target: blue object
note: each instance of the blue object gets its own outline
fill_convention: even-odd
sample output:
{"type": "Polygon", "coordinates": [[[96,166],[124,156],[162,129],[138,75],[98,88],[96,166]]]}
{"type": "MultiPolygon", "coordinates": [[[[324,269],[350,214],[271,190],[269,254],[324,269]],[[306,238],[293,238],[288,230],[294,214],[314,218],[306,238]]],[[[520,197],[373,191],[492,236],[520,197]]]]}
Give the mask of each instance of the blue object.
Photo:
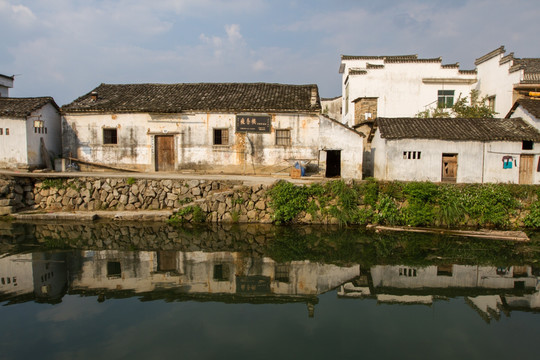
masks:
{"type": "Polygon", "coordinates": [[[296,162],[294,166],[296,169],[300,169],[301,171],[301,176],[305,176],[305,167],[302,166],[298,163],[300,162],[296,162]]]}

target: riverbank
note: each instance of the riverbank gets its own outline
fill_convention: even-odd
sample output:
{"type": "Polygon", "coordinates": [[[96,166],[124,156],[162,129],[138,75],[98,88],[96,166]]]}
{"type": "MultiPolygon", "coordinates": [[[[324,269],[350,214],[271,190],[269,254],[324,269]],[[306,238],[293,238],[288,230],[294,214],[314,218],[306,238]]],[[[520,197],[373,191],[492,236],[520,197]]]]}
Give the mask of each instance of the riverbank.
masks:
{"type": "Polygon", "coordinates": [[[328,181],[311,179],[292,182],[277,178],[268,178],[255,185],[250,178],[224,176],[219,178],[201,176],[197,179],[176,174],[170,178],[159,178],[154,174],[137,176],[132,174],[83,176],[31,174],[0,174],[0,214],[7,214],[19,219],[92,219],[169,221],[173,223],[198,222],[225,223],[276,223],[397,226],[423,228],[522,230],[540,228],[540,203],[538,199],[539,186],[503,184],[451,184],[380,182],[370,179],[363,181],[328,181]]]}

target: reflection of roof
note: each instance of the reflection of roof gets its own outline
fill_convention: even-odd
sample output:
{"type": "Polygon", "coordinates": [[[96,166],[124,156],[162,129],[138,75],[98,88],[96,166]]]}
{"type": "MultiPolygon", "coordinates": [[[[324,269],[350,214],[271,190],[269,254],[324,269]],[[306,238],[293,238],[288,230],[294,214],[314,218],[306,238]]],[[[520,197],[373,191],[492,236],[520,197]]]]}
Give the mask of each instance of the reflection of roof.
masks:
{"type": "Polygon", "coordinates": [[[165,300],[169,302],[195,301],[204,302],[238,303],[263,304],[299,303],[300,302],[315,304],[319,301],[317,295],[297,295],[299,296],[289,295],[268,294],[260,295],[245,295],[231,294],[191,293],[179,292],[174,289],[155,290],[148,292],[136,292],[132,290],[116,290],[93,288],[85,288],[68,291],[70,295],[77,294],[83,296],[104,296],[105,299],[120,299],[136,297],[143,301],[165,300]]]}
{"type": "Polygon", "coordinates": [[[89,93],[80,97],[71,103],[63,106],[62,110],[68,112],[101,112],[105,111],[124,112],[148,112],[177,113],[183,111],[255,111],[261,112],[278,111],[316,111],[320,110],[317,85],[293,85],[258,83],[186,83],[182,84],[102,84],[89,93]],[[315,106],[311,103],[312,92],[318,97],[315,106]],[[93,98],[93,92],[97,98],[93,98]]]}
{"type": "Polygon", "coordinates": [[[472,141],[521,141],[525,140],[534,141],[540,141],[540,133],[532,126],[520,119],[460,118],[377,118],[375,125],[379,128],[382,138],[389,139],[430,139],[472,141]]]}
{"type": "Polygon", "coordinates": [[[22,98],[16,98],[0,97],[0,116],[7,117],[24,117],[28,116],[33,112],[39,109],[45,105],[51,102],[58,110],[58,107],[54,101],[52,97],[44,97],[22,98]]]}

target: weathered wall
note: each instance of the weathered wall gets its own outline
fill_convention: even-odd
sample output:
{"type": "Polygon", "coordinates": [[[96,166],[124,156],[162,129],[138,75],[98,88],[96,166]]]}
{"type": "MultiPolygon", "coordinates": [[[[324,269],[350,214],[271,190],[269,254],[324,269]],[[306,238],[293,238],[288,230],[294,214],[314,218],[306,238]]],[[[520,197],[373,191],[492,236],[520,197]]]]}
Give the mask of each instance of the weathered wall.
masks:
{"type": "Polygon", "coordinates": [[[289,164],[285,159],[296,158],[313,158],[317,156],[318,125],[319,119],[315,114],[271,114],[271,132],[267,134],[248,134],[235,132],[235,113],[197,113],[195,114],[170,114],[166,115],[144,114],[65,114],[63,118],[63,134],[64,156],[71,155],[85,161],[115,166],[123,166],[148,171],[156,171],[156,162],[155,136],[171,134],[174,138],[174,166],[175,170],[188,169],[201,169],[215,172],[252,173],[255,168],[257,173],[270,173],[285,167],[289,164]],[[276,129],[286,129],[291,131],[291,146],[276,145],[276,129]],[[118,144],[103,144],[103,128],[117,129],[118,144]],[[214,129],[228,129],[227,145],[214,145],[214,129]]]}
{"type": "Polygon", "coordinates": [[[25,167],[27,163],[27,147],[26,124],[26,120],[22,118],[17,119],[7,118],[0,118],[0,127],[3,133],[0,137],[0,168],[10,168],[25,167]],[[6,135],[6,129],[9,129],[9,135],[6,135]]]}
{"type": "Polygon", "coordinates": [[[374,177],[381,180],[418,181],[426,181],[437,182],[441,181],[442,171],[442,153],[458,154],[457,183],[519,183],[520,154],[534,154],[533,184],[540,184],[540,174],[535,170],[539,159],[534,150],[522,150],[522,142],[493,142],[485,143],[477,141],[462,141],[458,142],[437,140],[404,139],[398,140],[386,140],[379,137],[381,132],[377,131],[372,142],[372,150],[374,158],[374,177]],[[512,156],[514,160],[512,168],[503,169],[503,156],[512,156]],[[403,153],[411,151],[422,154],[420,159],[404,159],[403,153]]]}

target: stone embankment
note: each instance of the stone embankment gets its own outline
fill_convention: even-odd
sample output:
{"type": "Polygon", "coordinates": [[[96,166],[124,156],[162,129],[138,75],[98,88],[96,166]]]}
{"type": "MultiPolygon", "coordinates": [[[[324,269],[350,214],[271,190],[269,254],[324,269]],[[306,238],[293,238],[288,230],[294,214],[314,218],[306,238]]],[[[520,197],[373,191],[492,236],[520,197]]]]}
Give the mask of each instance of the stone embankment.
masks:
{"type": "MultiPolygon", "coordinates": [[[[211,180],[150,179],[118,178],[49,178],[45,179],[20,177],[14,178],[5,177],[0,179],[0,214],[5,215],[15,213],[22,210],[32,210],[45,212],[56,211],[117,211],[164,210],[168,209],[177,211],[186,208],[192,209],[196,207],[201,209],[205,220],[211,222],[241,222],[272,223],[272,211],[268,206],[267,185],[257,185],[247,186],[236,180],[215,181],[211,180]]],[[[185,211],[183,216],[188,222],[194,214],[185,211]]]]}

